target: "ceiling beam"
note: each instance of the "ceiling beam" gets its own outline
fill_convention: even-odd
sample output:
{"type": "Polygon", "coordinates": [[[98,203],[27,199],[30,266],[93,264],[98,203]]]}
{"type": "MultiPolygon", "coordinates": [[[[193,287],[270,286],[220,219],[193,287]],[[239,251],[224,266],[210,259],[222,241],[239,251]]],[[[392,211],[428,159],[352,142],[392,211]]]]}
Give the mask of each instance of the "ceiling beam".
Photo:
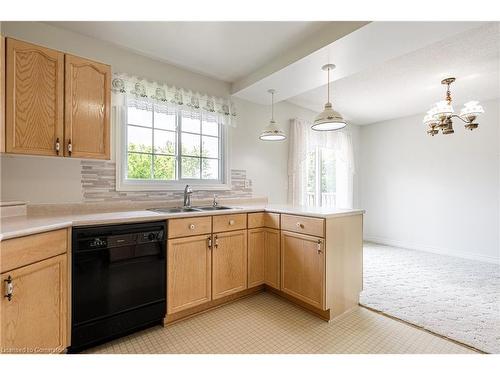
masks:
{"type": "Polygon", "coordinates": [[[242,79],[232,83],[232,94],[236,94],[255,83],[301,59],[341,38],[367,24],[369,22],[361,21],[337,21],[333,22],[328,22],[327,25],[320,30],[304,39],[293,48],[289,49],[284,53],[242,79]]]}

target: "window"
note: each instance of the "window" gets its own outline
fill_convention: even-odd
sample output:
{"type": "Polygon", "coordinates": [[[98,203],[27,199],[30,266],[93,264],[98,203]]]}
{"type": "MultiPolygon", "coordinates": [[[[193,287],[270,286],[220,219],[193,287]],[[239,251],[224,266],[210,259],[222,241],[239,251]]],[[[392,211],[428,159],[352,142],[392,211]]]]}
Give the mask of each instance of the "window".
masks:
{"type": "Polygon", "coordinates": [[[305,201],[308,206],[329,207],[336,207],[336,165],[335,150],[320,147],[316,147],[307,153],[306,168],[307,183],[306,194],[307,197],[305,201]]]}
{"type": "Polygon", "coordinates": [[[225,164],[224,155],[225,127],[218,123],[217,118],[213,116],[181,110],[177,111],[170,110],[158,111],[153,104],[148,108],[144,109],[133,106],[126,107],[127,114],[124,134],[121,138],[123,145],[120,185],[122,191],[130,187],[134,190],[141,190],[178,189],[187,183],[195,185],[202,185],[206,188],[225,188],[225,164]]]}

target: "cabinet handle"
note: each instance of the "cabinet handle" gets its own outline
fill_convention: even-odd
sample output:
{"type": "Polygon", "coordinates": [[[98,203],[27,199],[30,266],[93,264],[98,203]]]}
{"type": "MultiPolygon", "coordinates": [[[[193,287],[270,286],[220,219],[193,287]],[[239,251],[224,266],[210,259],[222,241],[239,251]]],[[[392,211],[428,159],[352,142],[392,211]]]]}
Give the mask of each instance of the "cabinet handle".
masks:
{"type": "Polygon", "coordinates": [[[68,146],[68,153],[70,157],[72,153],[72,146],[71,139],[69,139],[68,146]]]}
{"type": "Polygon", "coordinates": [[[13,292],[14,290],[11,276],[9,275],[7,279],[4,280],[5,284],[6,282],[6,286],[7,294],[3,296],[9,299],[7,300],[10,301],[11,301],[13,294],[13,292]]]}
{"type": "Polygon", "coordinates": [[[318,240],[317,243],[317,250],[318,254],[321,254],[323,252],[321,248],[322,242],[322,240],[318,240]]]}
{"type": "Polygon", "coordinates": [[[235,220],[231,219],[230,221],[229,219],[229,225],[231,226],[235,224],[235,220]]]}
{"type": "Polygon", "coordinates": [[[55,148],[56,154],[59,155],[60,149],[60,142],[59,138],[56,139],[55,148]]]}
{"type": "Polygon", "coordinates": [[[303,229],[304,227],[304,225],[302,223],[298,222],[296,224],[297,227],[303,229]]]}
{"type": "Polygon", "coordinates": [[[195,228],[195,224],[190,224],[189,227],[190,230],[194,230],[195,228]]]}
{"type": "Polygon", "coordinates": [[[218,245],[218,239],[217,235],[214,237],[215,241],[215,245],[214,243],[215,248],[218,248],[219,243],[218,245]]]}
{"type": "Polygon", "coordinates": [[[212,248],[212,241],[211,237],[209,237],[207,238],[208,242],[208,248],[212,248]]]}

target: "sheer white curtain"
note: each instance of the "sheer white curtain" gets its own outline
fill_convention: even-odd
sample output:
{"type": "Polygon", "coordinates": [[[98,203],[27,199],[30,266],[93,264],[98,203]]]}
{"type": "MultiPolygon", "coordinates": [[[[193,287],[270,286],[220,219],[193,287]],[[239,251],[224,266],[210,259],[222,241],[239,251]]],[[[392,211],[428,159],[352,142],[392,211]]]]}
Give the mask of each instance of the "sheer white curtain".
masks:
{"type": "MultiPolygon", "coordinates": [[[[311,123],[307,121],[299,119],[292,119],[290,124],[289,141],[288,174],[288,204],[305,206],[309,204],[307,193],[307,188],[308,180],[307,171],[308,153],[318,149],[324,149],[333,151],[335,158],[335,207],[340,208],[352,208],[353,204],[353,178],[355,171],[354,158],[354,154],[351,135],[348,130],[344,130],[328,132],[315,131],[311,129],[311,123]]],[[[318,169],[317,173],[322,172],[318,169]]]]}

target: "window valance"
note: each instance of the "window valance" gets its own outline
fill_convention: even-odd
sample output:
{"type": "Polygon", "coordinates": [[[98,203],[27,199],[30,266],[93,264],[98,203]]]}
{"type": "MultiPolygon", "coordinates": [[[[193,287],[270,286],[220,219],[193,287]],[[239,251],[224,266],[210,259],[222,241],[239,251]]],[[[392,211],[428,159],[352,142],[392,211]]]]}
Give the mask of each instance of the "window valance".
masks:
{"type": "Polygon", "coordinates": [[[112,80],[112,90],[114,95],[114,99],[122,102],[126,101],[128,106],[134,106],[140,109],[151,109],[153,106],[155,111],[166,113],[174,113],[180,110],[194,118],[201,116],[213,119],[215,117],[220,124],[235,127],[237,115],[235,105],[229,100],[171,86],[166,83],[150,81],[145,79],[120,73],[114,73],[112,80]]]}

